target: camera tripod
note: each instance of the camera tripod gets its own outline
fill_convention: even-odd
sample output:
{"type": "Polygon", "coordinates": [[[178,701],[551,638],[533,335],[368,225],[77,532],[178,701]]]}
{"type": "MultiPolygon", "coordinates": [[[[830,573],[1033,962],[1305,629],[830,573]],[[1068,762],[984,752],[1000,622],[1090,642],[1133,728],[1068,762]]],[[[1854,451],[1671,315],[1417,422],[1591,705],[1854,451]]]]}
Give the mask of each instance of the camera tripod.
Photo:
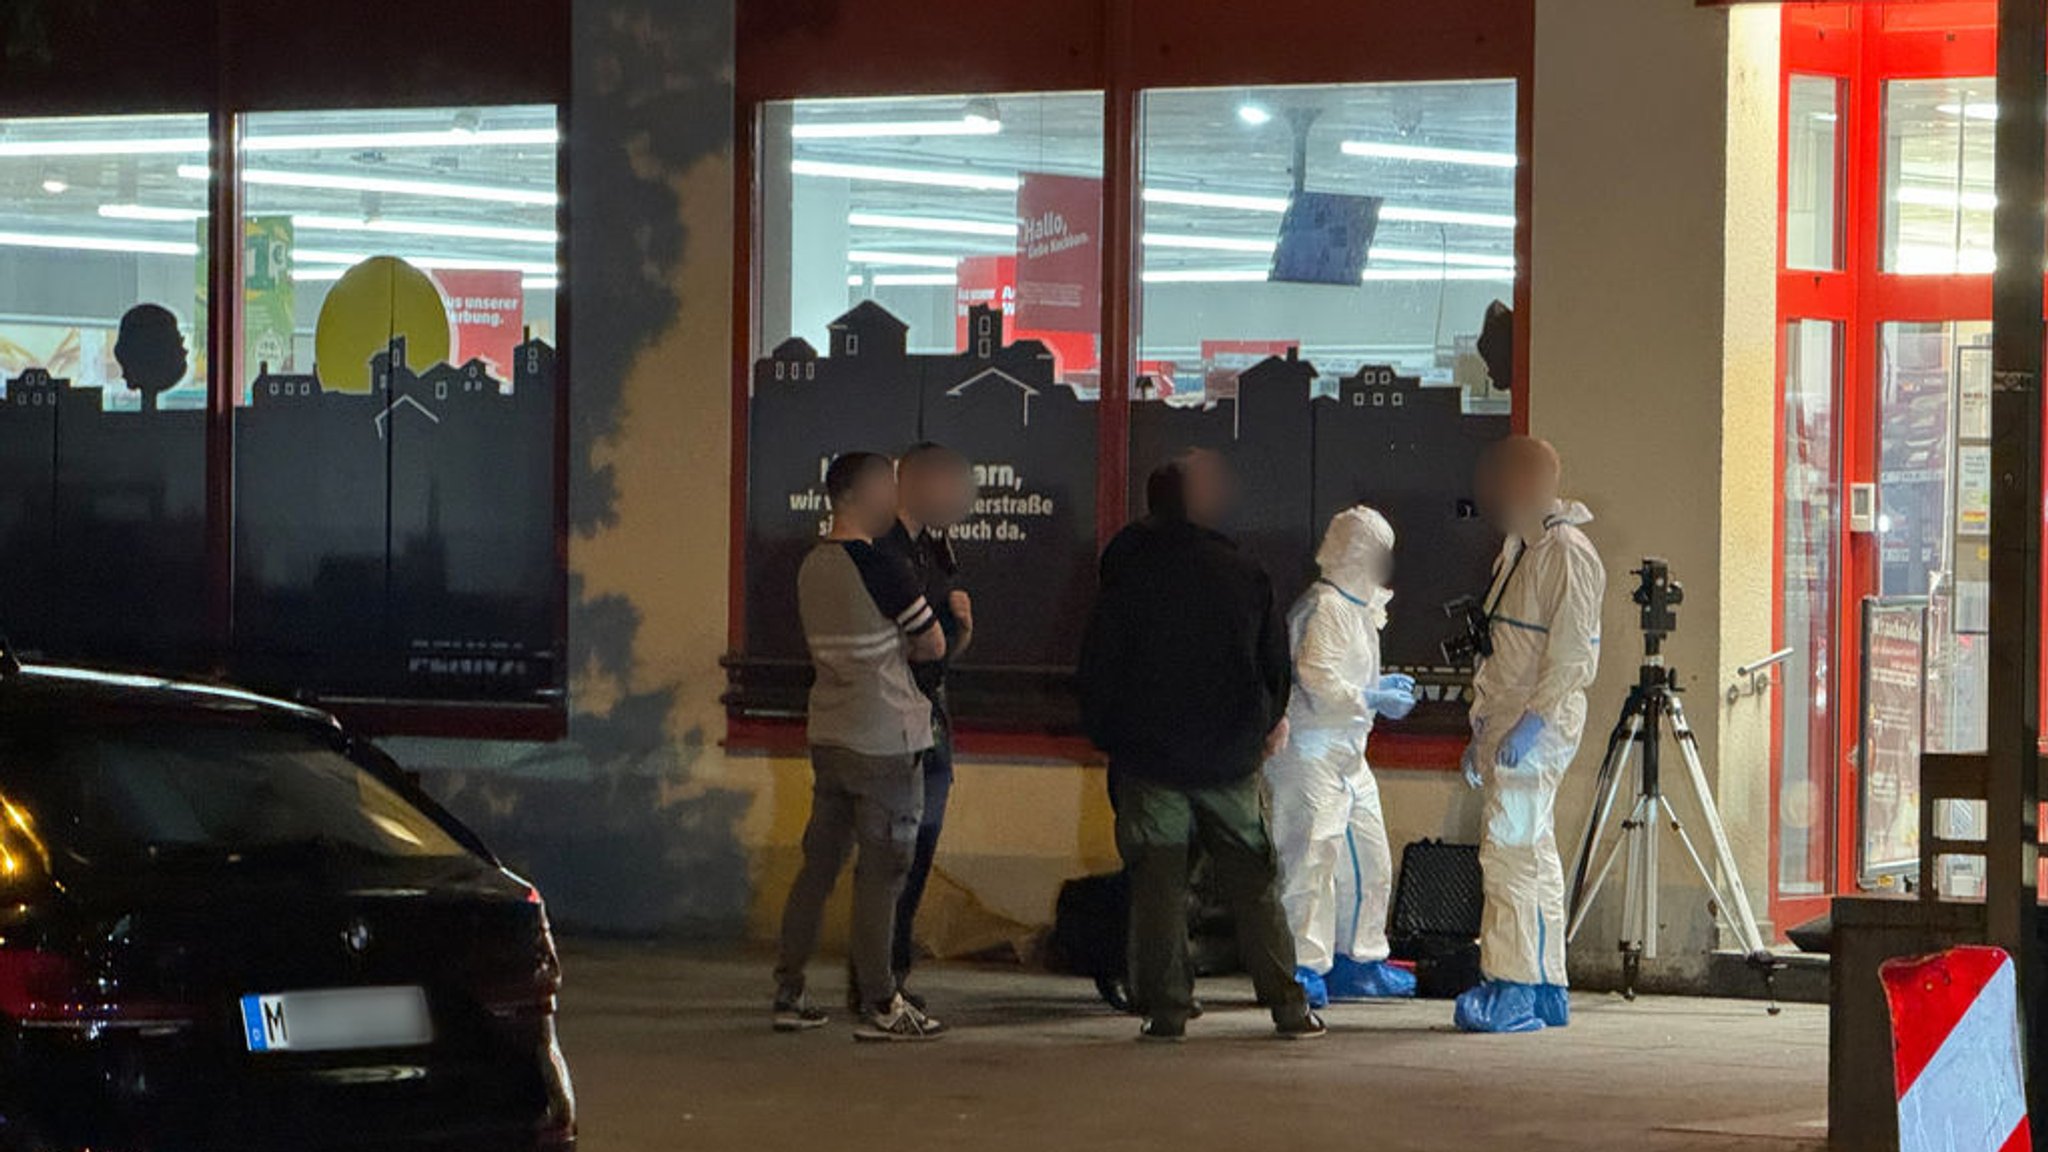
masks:
{"type": "Polygon", "coordinates": [[[1670,828],[1710,898],[1711,912],[1737,937],[1749,964],[1763,978],[1771,1015],[1778,1015],[1774,977],[1780,965],[1764,942],[1699,757],[1697,743],[1677,696],[1676,677],[1661,655],[1661,641],[1676,625],[1671,608],[1683,595],[1660,561],[1645,561],[1635,599],[1643,608],[1645,659],[1610,738],[1576,859],[1569,894],[1568,942],[1576,938],[1607,879],[1625,854],[1623,927],[1620,942],[1624,996],[1633,1001],[1642,959],[1658,957],[1659,825],[1670,828]],[[1667,720],[1687,770],[1686,779],[1704,817],[1716,863],[1726,883],[1717,881],[1664,793],[1660,751],[1667,720]],[[1631,761],[1635,761],[1635,795],[1611,843],[1601,850],[1630,772],[1631,761]]]}

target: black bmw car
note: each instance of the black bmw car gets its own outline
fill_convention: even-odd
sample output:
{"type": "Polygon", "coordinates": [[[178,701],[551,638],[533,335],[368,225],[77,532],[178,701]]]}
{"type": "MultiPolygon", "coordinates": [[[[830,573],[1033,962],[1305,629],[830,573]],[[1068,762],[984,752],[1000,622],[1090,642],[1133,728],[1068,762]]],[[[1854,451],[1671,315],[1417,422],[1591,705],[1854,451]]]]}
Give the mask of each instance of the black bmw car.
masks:
{"type": "Polygon", "coordinates": [[[573,1091],[554,1031],[559,965],[541,899],[379,752],[319,711],[227,689],[16,663],[0,652],[0,1152],[95,1149],[111,1152],[228,1152],[239,1149],[533,1150],[574,1148],[573,1091]]]}

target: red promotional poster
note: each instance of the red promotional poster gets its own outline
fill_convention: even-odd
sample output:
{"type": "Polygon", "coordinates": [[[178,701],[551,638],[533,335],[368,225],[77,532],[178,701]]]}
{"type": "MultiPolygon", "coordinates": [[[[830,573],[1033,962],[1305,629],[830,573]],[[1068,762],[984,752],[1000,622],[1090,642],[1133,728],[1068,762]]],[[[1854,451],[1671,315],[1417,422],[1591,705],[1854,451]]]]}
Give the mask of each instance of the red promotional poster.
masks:
{"type": "Polygon", "coordinates": [[[503,382],[511,381],[515,350],[522,338],[523,314],[523,289],[521,272],[501,270],[439,270],[433,273],[446,302],[455,339],[451,362],[459,365],[478,358],[489,364],[493,377],[503,382]]]}
{"type": "MultiPolygon", "coordinates": [[[[1015,328],[1016,320],[1016,278],[1017,256],[967,256],[958,261],[956,276],[956,348],[966,350],[970,309],[976,305],[1000,305],[1007,331],[1015,328]]],[[[1009,338],[1015,339],[1015,331],[1008,331],[1009,338]]]]}
{"type": "Polygon", "coordinates": [[[1100,319],[1102,181],[1095,178],[1028,173],[1023,176],[1017,200],[1020,229],[1017,268],[1017,324],[1020,329],[1065,332],[1095,332],[1100,319]]]}
{"type": "Polygon", "coordinates": [[[968,320],[971,307],[1000,303],[1007,342],[1034,339],[1043,343],[1054,353],[1057,378],[1075,383],[1098,368],[1094,323],[1081,330],[1035,330],[1024,327],[1018,320],[1018,256],[972,256],[961,259],[957,267],[956,310],[956,347],[964,351],[968,345],[968,320]]]}

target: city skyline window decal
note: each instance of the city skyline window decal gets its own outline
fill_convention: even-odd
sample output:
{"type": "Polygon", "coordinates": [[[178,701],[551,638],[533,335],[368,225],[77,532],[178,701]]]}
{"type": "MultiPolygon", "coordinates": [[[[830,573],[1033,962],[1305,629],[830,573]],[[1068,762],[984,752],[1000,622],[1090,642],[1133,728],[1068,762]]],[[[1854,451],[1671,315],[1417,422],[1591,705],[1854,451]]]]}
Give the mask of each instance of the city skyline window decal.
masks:
{"type": "Polygon", "coordinates": [[[18,649],[45,659],[234,678],[259,689],[308,698],[563,706],[560,621],[568,589],[558,566],[564,499],[557,478],[558,112],[551,104],[500,107],[259,113],[241,117],[242,217],[214,222],[207,213],[212,128],[206,115],[0,121],[15,146],[0,164],[27,191],[0,206],[0,457],[0,631],[18,649]],[[209,421],[232,420],[232,560],[209,546],[209,421]],[[240,241],[241,284],[232,308],[212,296],[207,257],[221,228],[240,241]],[[212,338],[228,324],[238,364],[208,364],[212,338]],[[231,578],[232,624],[210,610],[222,597],[214,573],[231,578]],[[232,408],[220,418],[206,411],[209,388],[226,391],[232,408]]]}
{"type": "Polygon", "coordinates": [[[493,354],[461,338],[447,294],[423,271],[396,257],[377,256],[344,272],[322,305],[310,373],[279,372],[261,363],[248,405],[237,412],[235,648],[247,673],[261,682],[296,676],[317,663],[331,692],[374,697],[512,701],[545,699],[560,688],[564,674],[556,635],[554,490],[555,350],[529,332],[508,352],[493,354]],[[415,360],[415,342],[430,350],[427,364],[415,360]]]}
{"type": "Polygon", "coordinates": [[[198,289],[206,282],[212,226],[202,186],[186,188],[176,171],[207,158],[209,121],[202,114],[76,118],[0,118],[8,146],[0,166],[0,256],[0,557],[0,634],[21,651],[84,662],[202,668],[210,646],[206,541],[206,320],[198,289]],[[160,218],[140,219],[136,206],[146,195],[160,218]]]}
{"type": "MultiPolygon", "coordinates": [[[[801,671],[808,659],[794,609],[795,571],[829,523],[821,472],[832,456],[851,449],[894,452],[923,439],[961,450],[974,467],[980,494],[973,514],[951,534],[978,617],[976,643],[959,669],[956,709],[970,723],[1044,722],[1045,716],[1017,717],[995,686],[1057,681],[1070,671],[1094,587],[1097,401],[1055,375],[1053,353],[1038,339],[1008,339],[997,307],[971,305],[957,352],[916,354],[907,324],[870,299],[827,324],[829,356],[794,334],[754,364],[749,438],[744,651],[730,666],[735,707],[766,716],[800,710],[801,671]]],[[[1394,583],[1401,607],[1386,634],[1387,663],[1425,676],[1435,701],[1412,725],[1452,728],[1462,723],[1462,674],[1442,666],[1440,601],[1482,587],[1499,538],[1469,513],[1471,479],[1481,452],[1510,429],[1506,414],[1469,411],[1463,388],[1428,385],[1387,365],[1367,365],[1331,385],[1293,347],[1263,355],[1200,403],[1140,402],[1131,406],[1131,511],[1142,515],[1145,477],[1153,466],[1190,447],[1217,448],[1233,462],[1243,489],[1242,515],[1232,531],[1274,578],[1277,597],[1289,605],[1311,579],[1314,544],[1331,515],[1355,503],[1369,502],[1386,514],[1407,543],[1394,583]]]]}

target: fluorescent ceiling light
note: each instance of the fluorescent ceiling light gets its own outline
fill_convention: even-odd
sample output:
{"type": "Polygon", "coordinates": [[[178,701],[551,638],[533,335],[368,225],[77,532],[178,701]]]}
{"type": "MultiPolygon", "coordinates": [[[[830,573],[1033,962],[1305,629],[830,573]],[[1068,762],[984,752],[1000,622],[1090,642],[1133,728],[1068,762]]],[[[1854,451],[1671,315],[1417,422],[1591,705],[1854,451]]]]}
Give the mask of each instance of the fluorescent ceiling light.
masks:
{"type": "Polygon", "coordinates": [[[0,247],[17,247],[72,251],[85,251],[144,255],[197,256],[199,251],[197,243],[186,241],[159,241],[114,237],[5,232],[0,232],[0,247]]]}
{"type": "Polygon", "coordinates": [[[817,139],[850,139],[911,136],[982,136],[999,134],[1002,128],[1001,120],[971,113],[956,119],[823,123],[799,124],[791,127],[791,137],[798,140],[817,139]]]}
{"type": "Polygon", "coordinates": [[[502,129],[467,131],[456,129],[393,132],[317,133],[245,137],[242,142],[243,151],[250,152],[297,151],[327,149],[364,150],[496,146],[552,146],[560,143],[559,129],[549,127],[532,129],[502,129]]]}
{"type": "Polygon", "coordinates": [[[1141,281],[1147,283],[1214,283],[1237,282],[1264,282],[1270,278],[1266,269],[1165,269],[1143,271],[1141,281]]]}
{"type": "Polygon", "coordinates": [[[1428,163],[1435,163],[1511,169],[1517,166],[1517,158],[1514,152],[1500,152],[1374,141],[1346,140],[1339,146],[1344,154],[1358,157],[1428,163]]]}
{"type": "Polygon", "coordinates": [[[1271,213],[1285,213],[1290,199],[1285,196],[1273,197],[1172,189],[1146,186],[1141,194],[1144,202],[1196,207],[1209,207],[1271,213]]]}
{"type": "MultiPolygon", "coordinates": [[[[1370,249],[1368,260],[1512,269],[1515,263],[1514,256],[1375,246],[1370,249]]],[[[1145,247],[1272,254],[1276,242],[1247,238],[1176,234],[1144,233],[1142,240],[1145,247]]]]}
{"type": "Polygon", "coordinates": [[[136,155],[173,155],[206,154],[210,149],[210,141],[203,137],[187,138],[139,139],[124,138],[53,140],[0,140],[0,158],[87,157],[136,155]]]}
{"type": "Polygon", "coordinates": [[[553,276],[529,276],[522,279],[522,288],[531,291],[554,291],[559,289],[560,285],[559,277],[553,276]]]}
{"type": "MultiPolygon", "coordinates": [[[[553,262],[527,262],[427,255],[402,255],[400,259],[421,269],[518,271],[529,276],[557,276],[559,271],[553,262]]],[[[295,262],[309,264],[334,264],[354,266],[378,254],[334,251],[301,247],[292,253],[295,262]]]]}
{"type": "Polygon", "coordinates": [[[1001,222],[878,213],[854,212],[847,216],[849,226],[879,228],[1012,238],[1017,234],[1018,228],[1014,222],[1001,222]]]}
{"type": "Polygon", "coordinates": [[[946,273],[927,273],[925,274],[877,274],[870,279],[874,287],[946,286],[957,285],[957,276],[946,273]]]}
{"type": "MultiPolygon", "coordinates": [[[[1475,281],[1512,282],[1514,275],[1512,269],[1469,268],[1369,268],[1362,273],[1361,282],[1390,281],[1434,282],[1439,281],[1475,281]]],[[[1269,273],[1263,269],[1161,269],[1142,272],[1141,281],[1147,283],[1262,283],[1269,281],[1269,273]]]]}
{"type": "Polygon", "coordinates": [[[1986,191],[1964,191],[1958,194],[1955,189],[1906,185],[1899,188],[1894,194],[1894,200],[1899,204],[1953,209],[1959,205],[1965,209],[1975,211],[1992,211],[1996,205],[1996,194],[1986,191]]]}
{"type": "Polygon", "coordinates": [[[985,191],[1016,191],[1022,184],[1017,176],[967,170],[949,171],[797,159],[791,162],[791,173],[801,176],[828,177],[985,191]]]}
{"type": "Polygon", "coordinates": [[[864,277],[858,274],[850,274],[847,278],[847,285],[850,287],[861,287],[865,282],[864,277]]]}
{"type": "Polygon", "coordinates": [[[1142,237],[1142,242],[1146,247],[1260,253],[1271,254],[1275,247],[1275,241],[1246,238],[1177,234],[1147,232],[1142,237]]]}
{"type": "Polygon", "coordinates": [[[1951,102],[1943,103],[1936,106],[1936,112],[1951,117],[1964,116],[1972,119],[1989,120],[1996,120],[1998,109],[1996,102],[1979,102],[1973,101],[1966,104],[1951,102]]]}
{"type": "Polygon", "coordinates": [[[957,267],[959,257],[952,256],[861,250],[852,250],[847,253],[848,260],[854,263],[874,265],[937,268],[953,269],[957,267]]]}
{"type": "MultiPolygon", "coordinates": [[[[297,151],[323,149],[398,149],[497,146],[552,146],[560,143],[559,129],[548,128],[465,131],[457,129],[419,131],[293,134],[244,138],[242,148],[249,152],[297,151]]],[[[17,140],[0,140],[0,158],[180,155],[196,155],[208,153],[212,142],[202,137],[17,140]]]]}
{"type": "Polygon", "coordinates": [[[52,195],[59,195],[69,190],[70,186],[67,180],[57,176],[50,176],[43,179],[40,186],[45,193],[52,195]]]}
{"type": "Polygon", "coordinates": [[[1400,262],[1512,269],[1516,263],[1512,255],[1493,255],[1418,249],[1382,247],[1376,245],[1370,249],[1369,260],[1376,261],[1382,260],[1400,262]]]}
{"type": "MultiPolygon", "coordinates": [[[[1195,207],[1207,207],[1279,214],[1287,209],[1290,198],[1282,196],[1273,197],[1148,187],[1142,193],[1143,200],[1150,203],[1195,207]]],[[[1392,205],[1382,206],[1380,217],[1383,221],[1418,223],[1430,223],[1495,228],[1511,230],[1517,226],[1513,213],[1493,213],[1392,205]]]]}
{"type": "Polygon", "coordinates": [[[369,220],[353,217],[309,214],[292,216],[295,228],[304,231],[326,231],[429,236],[542,244],[555,244],[559,238],[556,230],[437,222],[376,219],[369,220]]]}
{"type": "Polygon", "coordinates": [[[1250,103],[1243,103],[1237,109],[1238,118],[1245,124],[1254,127],[1262,126],[1270,122],[1273,118],[1272,113],[1263,107],[1250,103]]]}
{"type": "Polygon", "coordinates": [[[1514,276],[1512,269],[1453,267],[1445,268],[1367,268],[1360,277],[1364,282],[1387,281],[1414,281],[1418,282],[1461,281],[1513,282],[1514,276]]]}
{"type": "Polygon", "coordinates": [[[205,218],[208,214],[204,209],[195,209],[149,206],[134,204],[112,204],[100,206],[97,211],[100,217],[110,219],[176,223],[191,223],[205,218]]]}
{"type": "Polygon", "coordinates": [[[1516,217],[1511,213],[1491,213],[1388,205],[1381,208],[1380,217],[1382,221],[1455,225],[1513,230],[1516,226],[1516,217]]]}
{"type": "MultiPolygon", "coordinates": [[[[243,183],[251,185],[370,192],[536,206],[554,206],[559,198],[555,191],[438,181],[321,173],[308,173],[252,168],[241,172],[243,183]]],[[[178,168],[180,178],[203,181],[210,178],[209,168],[201,165],[183,165],[178,168]]]]}
{"type": "Polygon", "coordinates": [[[309,268],[295,268],[291,271],[291,279],[298,283],[337,282],[348,269],[344,267],[309,268]]]}

